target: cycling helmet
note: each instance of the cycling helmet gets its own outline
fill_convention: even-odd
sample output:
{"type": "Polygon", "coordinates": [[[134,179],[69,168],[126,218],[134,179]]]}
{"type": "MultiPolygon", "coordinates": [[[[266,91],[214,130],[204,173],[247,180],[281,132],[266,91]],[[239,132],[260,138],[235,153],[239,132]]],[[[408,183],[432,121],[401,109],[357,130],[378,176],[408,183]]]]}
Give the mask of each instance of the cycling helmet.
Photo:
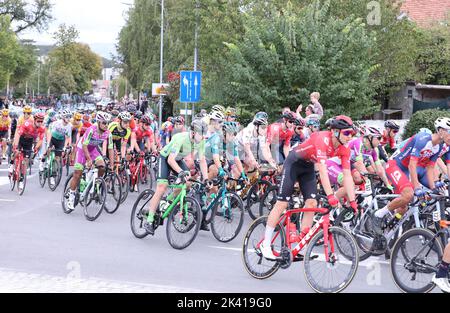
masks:
{"type": "Polygon", "coordinates": [[[207,133],[207,129],[208,129],[207,125],[204,121],[200,119],[195,119],[191,124],[191,131],[192,131],[199,134],[204,135],[207,133]]]}
{"type": "Polygon", "coordinates": [[[9,112],[10,113],[8,109],[3,109],[2,112],[2,116],[6,117],[9,116],[9,112]]]}
{"type": "Polygon", "coordinates": [[[225,114],[226,110],[223,106],[219,105],[214,105],[212,108],[212,112],[220,112],[224,114],[225,114]]]}
{"type": "Polygon", "coordinates": [[[225,112],[227,117],[234,116],[238,115],[237,114],[237,109],[235,108],[229,107],[225,110],[227,111],[225,112]]]}
{"type": "Polygon", "coordinates": [[[118,116],[119,120],[121,120],[123,122],[130,122],[132,119],[132,117],[130,113],[126,112],[121,112],[118,116]]]}
{"type": "Polygon", "coordinates": [[[117,118],[119,116],[120,112],[117,110],[113,110],[112,109],[111,114],[114,118],[117,118]]]}
{"type": "Polygon", "coordinates": [[[268,117],[267,113],[263,112],[260,112],[256,114],[254,119],[253,122],[253,123],[255,126],[268,125],[268,117]]]}
{"type": "Polygon", "coordinates": [[[131,105],[127,106],[127,111],[131,114],[135,114],[137,111],[137,109],[135,105],[131,105]]]}
{"type": "Polygon", "coordinates": [[[222,112],[216,111],[212,111],[210,115],[209,116],[211,120],[221,121],[225,120],[225,116],[222,112]]]}
{"type": "Polygon", "coordinates": [[[400,125],[394,121],[390,120],[385,122],[385,128],[389,128],[394,130],[398,130],[400,129],[400,125]]]}
{"type": "Polygon", "coordinates": [[[110,122],[112,118],[110,114],[105,112],[98,112],[96,116],[97,123],[98,122],[104,122],[108,123],[110,122]]]}
{"type": "Polygon", "coordinates": [[[224,125],[224,130],[226,133],[230,133],[236,135],[239,131],[239,124],[235,122],[225,122],[224,125]]]}
{"type": "Polygon", "coordinates": [[[382,137],[382,133],[381,132],[378,128],[374,127],[367,127],[364,131],[364,137],[376,137],[380,138],[382,137]]]}
{"type": "Polygon", "coordinates": [[[40,112],[38,113],[34,116],[34,120],[37,121],[44,121],[45,117],[45,114],[40,112]]]}
{"type": "Polygon", "coordinates": [[[422,128],[418,131],[420,132],[424,132],[428,134],[432,135],[432,131],[427,128],[422,128]]]}
{"type": "Polygon", "coordinates": [[[151,120],[148,116],[143,116],[141,120],[141,123],[148,125],[151,125],[152,121],[151,120]]]}
{"type": "Polygon", "coordinates": [[[84,122],[85,121],[89,121],[91,117],[90,115],[85,113],[83,117],[84,122]]]}
{"type": "Polygon", "coordinates": [[[138,120],[140,120],[141,119],[143,115],[141,111],[137,111],[135,114],[135,118],[138,120]]]}
{"type": "Polygon", "coordinates": [[[293,124],[297,127],[305,127],[306,125],[306,124],[305,120],[301,119],[295,119],[293,122],[293,124]]]}
{"type": "Polygon", "coordinates": [[[440,128],[442,128],[446,130],[450,130],[450,118],[442,117],[444,118],[438,118],[435,122],[435,127],[437,131],[440,128]]]}
{"type": "Polygon", "coordinates": [[[77,121],[81,121],[82,117],[82,115],[81,114],[77,112],[76,114],[75,112],[74,119],[77,121]]]}
{"type": "Polygon", "coordinates": [[[60,114],[61,118],[68,119],[72,117],[73,116],[71,111],[67,110],[63,110],[60,114]]]}
{"type": "Polygon", "coordinates": [[[31,106],[27,105],[23,108],[23,112],[24,114],[27,113],[31,114],[32,113],[32,109],[31,106]]]}
{"type": "Polygon", "coordinates": [[[172,126],[171,122],[164,122],[161,127],[162,130],[164,131],[170,127],[172,126]]]}
{"type": "Polygon", "coordinates": [[[292,112],[287,112],[281,117],[287,121],[293,122],[297,119],[296,115],[292,112]]]}
{"type": "Polygon", "coordinates": [[[314,118],[309,117],[308,119],[307,117],[307,121],[306,124],[308,127],[311,126],[316,127],[320,127],[320,120],[316,118],[312,117],[314,118]]]}
{"type": "Polygon", "coordinates": [[[177,116],[175,123],[184,124],[185,122],[185,118],[183,116],[179,116],[178,118],[177,116]]]}
{"type": "Polygon", "coordinates": [[[14,119],[18,117],[18,114],[15,112],[11,111],[9,115],[11,119],[14,119]]]}
{"type": "Polygon", "coordinates": [[[329,129],[331,126],[333,122],[333,118],[331,118],[327,120],[325,124],[325,127],[329,129]]]}
{"type": "Polygon", "coordinates": [[[351,118],[347,116],[343,115],[341,115],[334,118],[333,121],[330,126],[331,126],[331,129],[336,129],[340,130],[347,129],[353,129],[353,122],[351,118]]]}

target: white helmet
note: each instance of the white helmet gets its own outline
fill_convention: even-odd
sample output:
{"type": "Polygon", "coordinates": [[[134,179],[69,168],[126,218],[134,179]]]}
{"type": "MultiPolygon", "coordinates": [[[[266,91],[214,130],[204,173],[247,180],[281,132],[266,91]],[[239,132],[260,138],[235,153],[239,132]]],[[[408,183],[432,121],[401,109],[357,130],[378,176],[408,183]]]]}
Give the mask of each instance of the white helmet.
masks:
{"type": "Polygon", "coordinates": [[[71,111],[69,110],[63,110],[60,115],[61,115],[62,118],[68,119],[72,117],[73,115],[71,111]]]}
{"type": "Polygon", "coordinates": [[[438,118],[435,122],[435,127],[437,131],[440,128],[442,128],[446,130],[450,130],[450,118],[444,117],[440,118],[438,118]]]}
{"type": "Polygon", "coordinates": [[[110,114],[105,112],[100,111],[100,112],[97,113],[96,118],[97,122],[104,122],[108,123],[110,122],[112,118],[110,114]]]}
{"type": "Polygon", "coordinates": [[[223,106],[219,105],[214,105],[212,108],[212,112],[220,112],[224,114],[225,114],[226,110],[223,106]]]}
{"type": "Polygon", "coordinates": [[[121,112],[118,116],[119,119],[124,122],[128,122],[132,120],[132,118],[131,114],[125,111],[123,112],[121,112]]]}
{"type": "Polygon", "coordinates": [[[374,127],[368,127],[364,129],[364,136],[367,137],[382,137],[382,133],[381,132],[378,128],[374,127]]]}
{"type": "Polygon", "coordinates": [[[225,116],[222,112],[216,111],[212,111],[214,112],[211,112],[209,116],[211,120],[223,121],[225,120],[225,116]]]}

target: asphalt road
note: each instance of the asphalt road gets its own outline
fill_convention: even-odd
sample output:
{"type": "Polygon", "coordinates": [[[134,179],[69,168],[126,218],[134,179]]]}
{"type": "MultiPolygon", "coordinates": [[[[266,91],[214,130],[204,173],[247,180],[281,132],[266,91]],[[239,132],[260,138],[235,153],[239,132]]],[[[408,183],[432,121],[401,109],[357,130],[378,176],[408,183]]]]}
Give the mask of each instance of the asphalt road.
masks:
{"type": "MultiPolygon", "coordinates": [[[[99,292],[124,291],[167,292],[272,293],[308,293],[312,292],[305,280],[302,263],[297,263],[286,270],[281,270],[268,280],[260,281],[250,277],[244,268],[241,257],[241,248],[244,234],[249,226],[250,220],[247,215],[242,232],[234,241],[228,244],[219,243],[211,233],[201,232],[192,245],[183,251],[174,250],[167,242],[165,228],[158,229],[156,236],[138,240],[131,233],[129,222],[131,208],[138,194],[131,194],[125,204],[112,216],[104,212],[96,222],[87,222],[80,207],[70,215],[64,214],[61,208],[62,185],[53,193],[47,186],[43,189],[39,186],[36,167],[28,182],[26,192],[21,198],[16,191],[10,191],[6,165],[1,165],[0,173],[0,291],[67,292],[99,292]]],[[[399,292],[392,279],[388,263],[385,259],[372,258],[360,264],[356,277],[345,292],[399,292]]]]}

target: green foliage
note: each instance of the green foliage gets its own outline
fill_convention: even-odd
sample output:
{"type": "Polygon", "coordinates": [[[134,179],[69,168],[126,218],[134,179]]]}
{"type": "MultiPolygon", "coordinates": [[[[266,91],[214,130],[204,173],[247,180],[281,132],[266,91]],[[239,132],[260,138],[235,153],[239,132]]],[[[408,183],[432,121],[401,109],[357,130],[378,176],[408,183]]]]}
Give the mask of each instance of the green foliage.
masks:
{"type": "Polygon", "coordinates": [[[406,139],[413,136],[418,133],[421,128],[427,128],[433,131],[435,130],[434,123],[439,117],[450,117],[450,111],[446,110],[441,110],[434,109],[430,110],[425,110],[419,111],[414,114],[405,128],[405,131],[402,139],[406,139]]]}
{"type": "Polygon", "coordinates": [[[34,46],[27,44],[23,45],[20,45],[16,52],[16,67],[14,71],[10,80],[12,85],[17,85],[27,80],[31,75],[37,63],[37,59],[34,50],[34,46]]]}
{"type": "Polygon", "coordinates": [[[51,75],[49,77],[49,85],[52,90],[59,94],[67,94],[72,92],[77,89],[77,84],[71,72],[67,68],[61,67],[63,68],[58,68],[52,71],[51,75]]]}
{"type": "Polygon", "coordinates": [[[14,32],[17,34],[27,29],[31,29],[44,30],[52,18],[51,12],[53,4],[48,0],[35,0],[31,1],[21,0],[0,0],[0,17],[5,16],[9,16],[14,23],[15,27],[14,32]]]}
{"type": "Polygon", "coordinates": [[[14,33],[10,28],[10,18],[6,16],[0,16],[0,89],[4,88],[10,76],[15,70],[17,65],[16,56],[17,51],[19,48],[19,44],[14,33]]]}
{"type": "Polygon", "coordinates": [[[307,103],[310,92],[319,91],[322,95],[321,101],[326,109],[338,114],[344,113],[356,118],[373,113],[376,109],[372,100],[375,90],[370,80],[375,65],[372,50],[375,44],[375,39],[367,33],[361,20],[349,18],[343,20],[328,16],[330,4],[328,0],[322,7],[319,1],[301,10],[300,14],[288,11],[281,14],[274,12],[271,16],[264,19],[248,17],[244,39],[239,44],[227,44],[229,49],[225,96],[229,103],[236,103],[248,111],[255,112],[263,108],[270,114],[278,114],[285,105],[294,109],[301,103],[307,103]]]}

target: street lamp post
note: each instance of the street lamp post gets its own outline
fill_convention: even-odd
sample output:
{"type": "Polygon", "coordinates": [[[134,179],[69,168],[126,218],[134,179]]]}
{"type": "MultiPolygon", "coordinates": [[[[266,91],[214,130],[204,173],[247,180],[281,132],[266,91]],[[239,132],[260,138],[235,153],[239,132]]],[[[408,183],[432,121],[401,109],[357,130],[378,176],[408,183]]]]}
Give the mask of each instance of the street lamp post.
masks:
{"type": "MultiPolygon", "coordinates": [[[[161,0],[161,39],[160,66],[160,82],[162,85],[163,81],[163,63],[164,43],[164,0],[161,0]]],[[[161,128],[162,122],[163,100],[163,96],[161,94],[160,98],[159,107],[159,125],[161,128]]]]}

